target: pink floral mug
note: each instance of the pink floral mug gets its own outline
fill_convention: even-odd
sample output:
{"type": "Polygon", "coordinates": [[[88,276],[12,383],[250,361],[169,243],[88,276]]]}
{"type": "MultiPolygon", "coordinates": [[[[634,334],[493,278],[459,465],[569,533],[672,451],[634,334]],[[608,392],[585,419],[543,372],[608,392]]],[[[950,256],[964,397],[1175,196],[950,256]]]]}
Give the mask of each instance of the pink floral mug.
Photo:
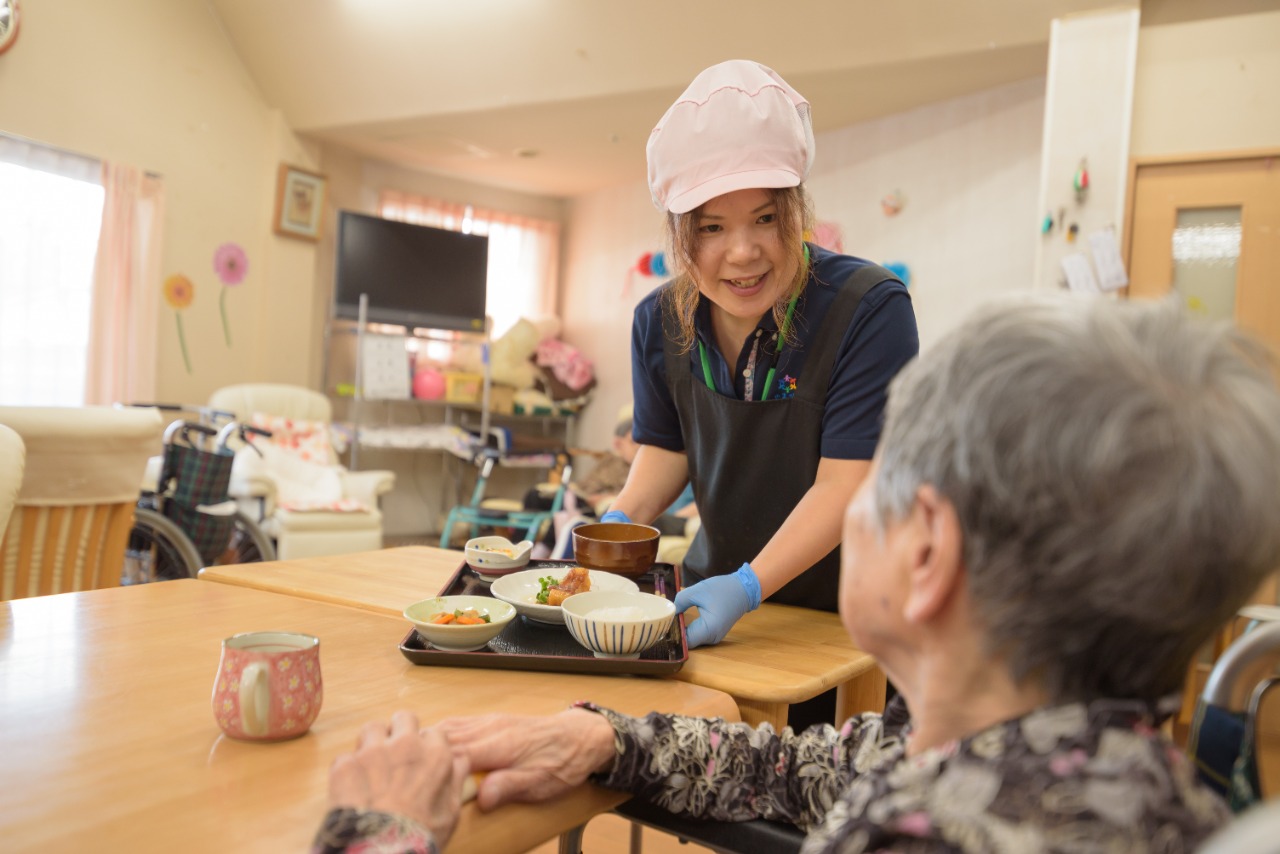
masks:
{"type": "Polygon", "coordinates": [[[268,741],[288,739],[304,734],[318,715],[323,696],[319,657],[319,639],[311,635],[287,632],[251,632],[237,634],[223,641],[221,658],[214,684],[212,702],[215,719],[226,734],[239,739],[268,741]]]}

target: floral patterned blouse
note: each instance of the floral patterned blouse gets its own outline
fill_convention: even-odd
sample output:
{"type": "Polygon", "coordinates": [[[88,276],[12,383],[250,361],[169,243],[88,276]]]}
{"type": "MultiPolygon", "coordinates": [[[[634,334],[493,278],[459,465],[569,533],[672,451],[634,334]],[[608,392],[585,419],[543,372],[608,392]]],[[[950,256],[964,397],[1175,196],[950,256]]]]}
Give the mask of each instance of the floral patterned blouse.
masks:
{"type": "Polygon", "coordinates": [[[1188,852],[1231,817],[1225,803],[1195,779],[1193,765],[1156,730],[1149,705],[1143,703],[1101,701],[1045,708],[908,758],[903,737],[878,714],[857,715],[841,727],[815,726],[800,734],[703,719],[652,714],[638,720],[597,708],[615,727],[618,758],[613,772],[600,777],[602,784],[635,792],[675,812],[725,820],[767,818],[788,821],[807,831],[804,854],[892,850],[896,852],[1188,852]]]}
{"type": "MultiPolygon", "coordinates": [[[[590,704],[581,704],[606,716],[614,727],[617,758],[613,771],[598,776],[601,784],[637,793],[674,812],[723,820],[766,818],[791,822],[807,832],[804,854],[852,854],[865,851],[926,852],[1190,852],[1231,816],[1224,802],[1195,780],[1193,765],[1157,731],[1149,705],[1134,702],[1100,701],[1045,708],[908,758],[894,703],[883,715],[868,713],[851,718],[841,729],[817,725],[800,734],[715,720],[656,714],[634,719],[590,704]]],[[[429,833],[402,818],[334,809],[317,836],[314,851],[436,851],[429,833]]]]}

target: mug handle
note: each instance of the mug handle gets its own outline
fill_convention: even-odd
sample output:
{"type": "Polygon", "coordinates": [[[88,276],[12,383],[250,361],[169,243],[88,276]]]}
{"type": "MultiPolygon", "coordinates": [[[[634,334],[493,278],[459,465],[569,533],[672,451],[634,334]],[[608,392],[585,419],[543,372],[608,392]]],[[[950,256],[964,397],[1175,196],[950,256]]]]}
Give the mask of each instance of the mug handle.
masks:
{"type": "Polygon", "coordinates": [[[241,675],[239,690],[240,710],[242,728],[246,735],[259,737],[267,735],[268,729],[270,702],[269,665],[262,662],[252,662],[245,667],[241,675]]]}

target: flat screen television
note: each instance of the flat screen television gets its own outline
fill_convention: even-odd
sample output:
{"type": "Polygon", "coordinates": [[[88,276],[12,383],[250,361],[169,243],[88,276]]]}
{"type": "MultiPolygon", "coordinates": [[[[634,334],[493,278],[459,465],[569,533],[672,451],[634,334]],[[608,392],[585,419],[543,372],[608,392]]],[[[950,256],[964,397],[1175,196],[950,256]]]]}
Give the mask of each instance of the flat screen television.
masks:
{"type": "Polygon", "coordinates": [[[358,320],[360,295],[368,294],[366,321],[416,327],[474,331],[485,330],[488,237],[397,221],[341,210],[338,224],[334,300],[334,317],[358,320]]]}

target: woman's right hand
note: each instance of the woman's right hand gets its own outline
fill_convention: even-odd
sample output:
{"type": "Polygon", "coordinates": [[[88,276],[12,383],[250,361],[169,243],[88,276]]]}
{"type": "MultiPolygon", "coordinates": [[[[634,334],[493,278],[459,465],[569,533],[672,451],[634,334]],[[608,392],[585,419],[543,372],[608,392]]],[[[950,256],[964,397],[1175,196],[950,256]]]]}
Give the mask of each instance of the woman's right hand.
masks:
{"type": "Polygon", "coordinates": [[[471,771],[486,772],[477,792],[477,803],[484,812],[512,802],[541,802],[558,796],[584,783],[590,774],[606,770],[612,766],[615,755],[613,727],[603,715],[582,709],[571,709],[554,715],[541,717],[497,715],[445,719],[432,728],[445,735],[453,749],[468,757],[471,771]]]}

